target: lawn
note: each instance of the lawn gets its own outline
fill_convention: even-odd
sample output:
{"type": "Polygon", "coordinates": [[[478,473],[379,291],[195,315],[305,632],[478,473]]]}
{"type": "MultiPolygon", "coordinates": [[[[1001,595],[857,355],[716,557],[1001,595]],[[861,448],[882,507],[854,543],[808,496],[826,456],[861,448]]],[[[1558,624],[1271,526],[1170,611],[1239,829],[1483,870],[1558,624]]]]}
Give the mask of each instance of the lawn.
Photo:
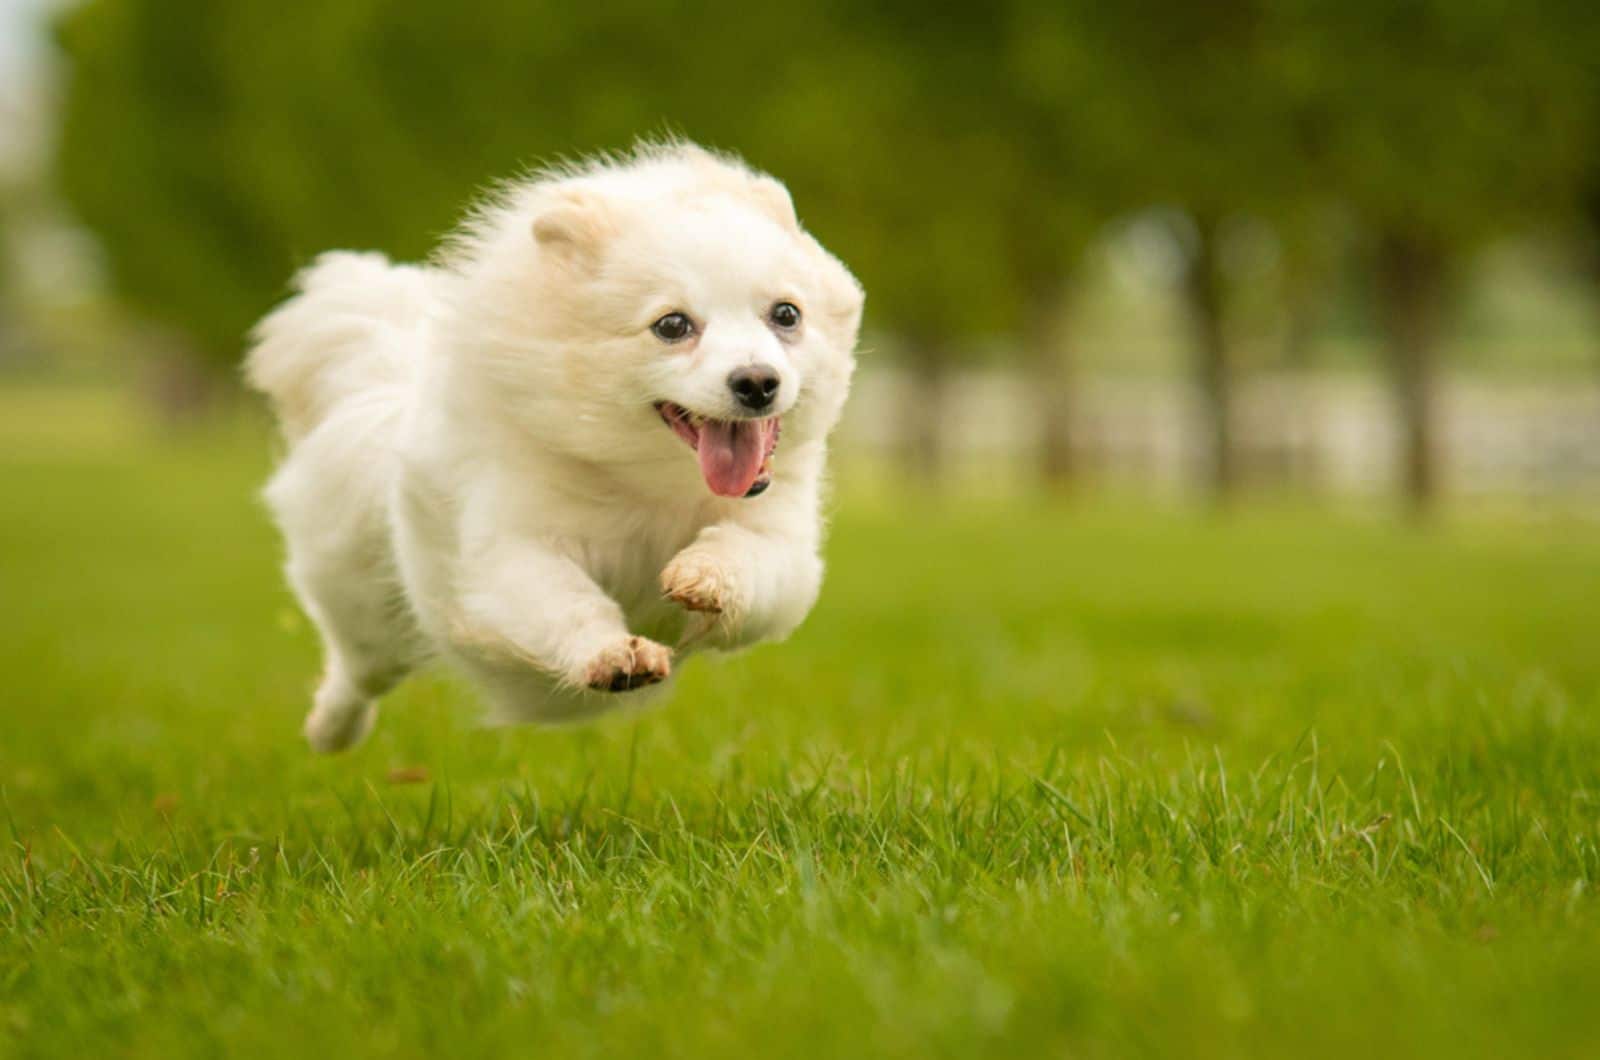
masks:
{"type": "Polygon", "coordinates": [[[585,1056],[1330,1055],[1579,1056],[1600,1049],[1600,535],[1592,524],[1460,517],[1425,532],[1374,518],[1274,508],[1219,520],[1096,503],[932,502],[893,491],[841,488],[823,602],[792,642],[728,660],[693,660],[664,710],[578,729],[483,731],[469,691],[438,675],[395,694],[371,744],[345,758],[315,759],[297,737],[316,663],[314,637],[276,577],[278,546],[253,495],[269,461],[266,429],[254,421],[181,439],[156,439],[113,402],[13,396],[0,406],[0,830],[0,1053],[31,1055],[585,1056]]]}

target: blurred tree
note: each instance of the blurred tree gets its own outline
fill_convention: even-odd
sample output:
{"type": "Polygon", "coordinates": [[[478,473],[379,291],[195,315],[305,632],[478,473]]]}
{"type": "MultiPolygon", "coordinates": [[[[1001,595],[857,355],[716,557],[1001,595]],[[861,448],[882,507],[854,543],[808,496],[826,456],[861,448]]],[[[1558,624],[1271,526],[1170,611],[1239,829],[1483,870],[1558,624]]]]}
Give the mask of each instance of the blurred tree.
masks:
{"type": "MultiPolygon", "coordinates": [[[[532,162],[627,145],[640,134],[668,132],[676,122],[711,140],[730,123],[705,120],[710,135],[693,127],[695,118],[744,117],[760,71],[754,55],[744,65],[685,63],[673,42],[683,38],[681,17],[635,0],[579,8],[551,3],[438,5],[416,0],[380,5],[361,0],[236,0],[94,0],[66,14],[58,35],[72,63],[57,160],[63,184],[76,210],[101,235],[117,287],[144,312],[185,332],[214,364],[236,359],[245,329],[282,293],[291,270],[329,246],[372,247],[408,259],[424,255],[462,212],[469,193],[532,162]]],[[[732,4],[708,6],[698,47],[741,24],[732,4]]]]}
{"type": "Polygon", "coordinates": [[[935,9],[902,0],[863,7],[840,2],[824,7],[825,23],[808,25],[810,67],[791,80],[784,104],[788,119],[770,126],[787,132],[786,142],[755,152],[806,193],[807,212],[826,233],[838,233],[835,248],[867,282],[870,317],[895,333],[906,380],[900,416],[907,468],[926,483],[937,479],[942,469],[951,419],[946,392],[949,373],[979,357],[994,337],[1014,334],[1023,305],[1017,265],[996,214],[1018,194],[1018,146],[995,119],[1006,111],[1001,79],[993,68],[1003,27],[994,12],[978,4],[935,9]]]}
{"type": "MultiPolygon", "coordinates": [[[[1600,148],[1595,151],[1595,169],[1590,175],[1584,205],[1584,213],[1587,227],[1586,238],[1586,251],[1596,299],[1600,301],[1600,148]]],[[[1597,343],[1595,367],[1600,371],[1600,344],[1597,343]]]]}
{"type": "Polygon", "coordinates": [[[117,286],[131,302],[177,325],[203,345],[234,346],[239,325],[259,304],[251,293],[281,285],[282,274],[271,275],[281,240],[257,204],[229,183],[226,147],[228,101],[221,59],[219,7],[192,0],[177,0],[161,14],[152,3],[108,3],[82,8],[63,23],[63,40],[72,59],[72,89],[64,101],[57,167],[64,190],[82,218],[99,233],[117,286]]]}
{"type": "Polygon", "coordinates": [[[1570,209],[1583,154],[1577,132],[1584,125],[1580,50],[1572,45],[1593,18],[1588,6],[1556,0],[1456,2],[1452,0],[1284,0],[1275,6],[1273,28],[1296,75],[1290,100],[1300,127],[1315,130],[1305,150],[1316,179],[1349,204],[1371,231],[1372,278],[1402,437],[1401,474],[1407,496],[1416,510],[1426,509],[1437,493],[1437,377],[1441,333],[1453,277],[1464,254],[1492,236],[1518,230],[1532,219],[1570,209]]]}
{"type": "Polygon", "coordinates": [[[1263,86],[1261,14],[1249,0],[1199,6],[1167,0],[1142,0],[1114,6],[1079,0],[1049,7],[1033,32],[1040,68],[1085,66],[1093,78],[1063,94],[1062,104],[1090,117],[1073,125],[1080,149],[1091,153],[1098,174],[1088,184],[1114,192],[1120,206],[1165,206],[1186,263],[1179,291],[1188,312],[1192,369],[1205,425],[1204,478],[1211,496],[1221,501],[1232,493],[1237,481],[1234,381],[1238,360],[1229,325],[1230,298],[1221,242],[1231,221],[1243,212],[1272,210],[1298,190],[1277,97],[1263,86]]]}
{"type": "MultiPolygon", "coordinates": [[[[1571,46],[1578,60],[1586,86],[1585,94],[1590,106],[1584,140],[1584,152],[1587,162],[1582,184],[1582,214],[1585,226],[1582,242],[1594,282],[1593,288],[1596,299],[1600,301],[1600,17],[1581,21],[1581,30],[1573,35],[1571,46]]],[[[1600,348],[1596,349],[1596,368],[1600,370],[1600,348]]]]}
{"type": "MultiPolygon", "coordinates": [[[[937,300],[962,307],[950,330],[963,336],[965,358],[1007,339],[1020,346],[1040,435],[1039,469],[1048,483],[1063,485],[1075,472],[1074,375],[1070,358],[1070,298],[1085,250],[1118,202],[1097,141],[1109,135],[1100,110],[1088,104],[1099,81],[1095,56],[1071,33],[1056,35],[1058,6],[1025,0],[1005,5],[944,10],[931,19],[925,4],[894,5],[869,45],[878,56],[898,46],[903,64],[921,82],[901,114],[888,116],[883,143],[894,147],[894,128],[937,114],[939,137],[929,140],[930,157],[899,160],[900,178],[912,172],[924,198],[919,208],[953,230],[943,246],[930,246],[912,275],[898,253],[881,262],[875,277],[889,292],[889,320],[907,320],[911,304],[937,300]],[[954,157],[943,149],[952,142],[960,145],[954,157]]],[[[901,237],[917,238],[911,218],[901,237]]],[[[937,370],[925,356],[919,371],[937,370]]]]}
{"type": "Polygon", "coordinates": [[[1095,10],[1091,4],[1015,0],[1006,7],[1007,31],[1004,56],[990,65],[1002,84],[1006,105],[988,120],[1004,127],[1014,154],[1011,184],[995,196],[995,211],[1002,220],[1008,253],[1023,290],[1022,330],[1041,431],[1041,470],[1046,481],[1059,486],[1071,479],[1077,471],[1077,409],[1072,329],[1072,298],[1085,253],[1109,219],[1139,204],[1129,181],[1125,119],[1117,97],[1104,89],[1115,72],[1106,70],[1097,35],[1085,31],[1095,10]]]}

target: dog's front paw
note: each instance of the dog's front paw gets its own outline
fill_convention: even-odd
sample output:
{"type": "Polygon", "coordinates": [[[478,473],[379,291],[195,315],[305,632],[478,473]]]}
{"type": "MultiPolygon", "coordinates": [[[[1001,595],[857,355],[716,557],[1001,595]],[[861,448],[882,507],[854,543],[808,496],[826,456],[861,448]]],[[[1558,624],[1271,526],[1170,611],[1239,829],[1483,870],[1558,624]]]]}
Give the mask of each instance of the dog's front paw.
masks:
{"type": "Polygon", "coordinates": [[[685,551],[676,556],[661,574],[661,584],[664,595],[689,611],[720,615],[731,615],[738,611],[736,596],[732,580],[725,568],[709,556],[692,551],[685,551]]]}
{"type": "Polygon", "coordinates": [[[670,675],[672,651],[663,645],[642,637],[633,636],[624,639],[599,652],[586,666],[583,679],[588,688],[599,691],[623,692],[659,683],[670,675]]]}

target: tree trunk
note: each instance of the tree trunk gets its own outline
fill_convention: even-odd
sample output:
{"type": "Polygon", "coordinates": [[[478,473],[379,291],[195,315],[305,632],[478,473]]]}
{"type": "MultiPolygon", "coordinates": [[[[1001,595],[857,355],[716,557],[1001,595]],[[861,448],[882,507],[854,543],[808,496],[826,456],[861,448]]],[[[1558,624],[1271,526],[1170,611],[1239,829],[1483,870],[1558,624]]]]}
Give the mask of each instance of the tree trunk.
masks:
{"type": "Polygon", "coordinates": [[[1320,434],[1315,396],[1314,344],[1325,292],[1314,270],[1290,257],[1286,265],[1286,281],[1283,295],[1286,318],[1282,358],[1293,392],[1294,406],[1284,414],[1293,417],[1296,428],[1286,433],[1284,470],[1288,482],[1295,487],[1309,488],[1316,484],[1320,474],[1318,438],[1320,434]]]}
{"type": "Polygon", "coordinates": [[[1437,439],[1437,350],[1445,270],[1445,256],[1435,244],[1410,234],[1392,231],[1381,234],[1377,254],[1377,291],[1387,362],[1400,424],[1400,469],[1406,500],[1415,514],[1425,514],[1432,506],[1438,494],[1437,439]]]}
{"type": "Polygon", "coordinates": [[[1041,429],[1039,471],[1046,485],[1058,489],[1070,486],[1078,471],[1076,428],[1077,405],[1070,352],[1066,339],[1063,285],[1052,285],[1038,292],[1030,305],[1027,338],[1033,369],[1032,387],[1041,429]]]}
{"type": "Polygon", "coordinates": [[[936,341],[914,340],[903,381],[900,420],[902,444],[902,463],[908,476],[923,486],[936,487],[942,479],[946,461],[944,401],[950,357],[948,350],[936,341]]]}
{"type": "Polygon", "coordinates": [[[1313,367],[1313,350],[1317,321],[1321,308],[1321,293],[1305,281],[1297,281],[1289,285],[1284,298],[1286,321],[1282,350],[1283,363],[1288,370],[1298,375],[1308,375],[1313,367]]]}
{"type": "MultiPolygon", "coordinates": [[[[1595,294],[1600,297],[1600,167],[1596,167],[1591,173],[1583,201],[1583,212],[1588,222],[1591,263],[1596,283],[1595,294]]],[[[1600,372],[1600,356],[1596,357],[1595,368],[1600,372]]],[[[1595,352],[1600,355],[1600,347],[1595,352]]]]}
{"type": "Polygon", "coordinates": [[[1223,282],[1218,254],[1215,218],[1196,217],[1197,239],[1184,274],[1183,291],[1191,327],[1195,375],[1203,407],[1206,438],[1206,487],[1214,503],[1225,504],[1234,494],[1237,484],[1237,465],[1235,445],[1233,367],[1224,328],[1223,282]]]}
{"type": "Polygon", "coordinates": [[[169,335],[160,335],[143,371],[142,389],[149,405],[163,426],[172,429],[183,429],[201,422],[218,409],[224,397],[229,394],[231,381],[216,362],[206,360],[190,345],[169,335]]]}

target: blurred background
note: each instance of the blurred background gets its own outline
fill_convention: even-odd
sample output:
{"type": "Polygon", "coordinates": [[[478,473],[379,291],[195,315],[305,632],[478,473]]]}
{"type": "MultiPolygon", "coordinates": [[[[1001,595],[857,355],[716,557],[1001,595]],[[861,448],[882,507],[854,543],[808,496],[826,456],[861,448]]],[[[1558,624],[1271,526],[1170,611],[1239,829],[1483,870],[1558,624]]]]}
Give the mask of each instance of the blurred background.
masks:
{"type": "Polygon", "coordinates": [[[49,421],[52,438],[96,431],[113,415],[162,431],[239,415],[242,337],[299,266],[327,247],[377,248],[404,259],[426,255],[481,188],[528,166],[671,133],[737,152],[789,182],[805,223],[858,273],[869,293],[862,375],[839,448],[847,477],[891,477],[935,489],[1140,494],[1207,504],[1285,495],[1378,500],[1421,514],[1446,503],[1585,508],[1600,494],[1600,12],[1585,0],[1233,0],[1216,4],[1018,0],[940,10],[922,3],[795,0],[783,5],[330,0],[0,0],[0,409],[49,421]]]}

